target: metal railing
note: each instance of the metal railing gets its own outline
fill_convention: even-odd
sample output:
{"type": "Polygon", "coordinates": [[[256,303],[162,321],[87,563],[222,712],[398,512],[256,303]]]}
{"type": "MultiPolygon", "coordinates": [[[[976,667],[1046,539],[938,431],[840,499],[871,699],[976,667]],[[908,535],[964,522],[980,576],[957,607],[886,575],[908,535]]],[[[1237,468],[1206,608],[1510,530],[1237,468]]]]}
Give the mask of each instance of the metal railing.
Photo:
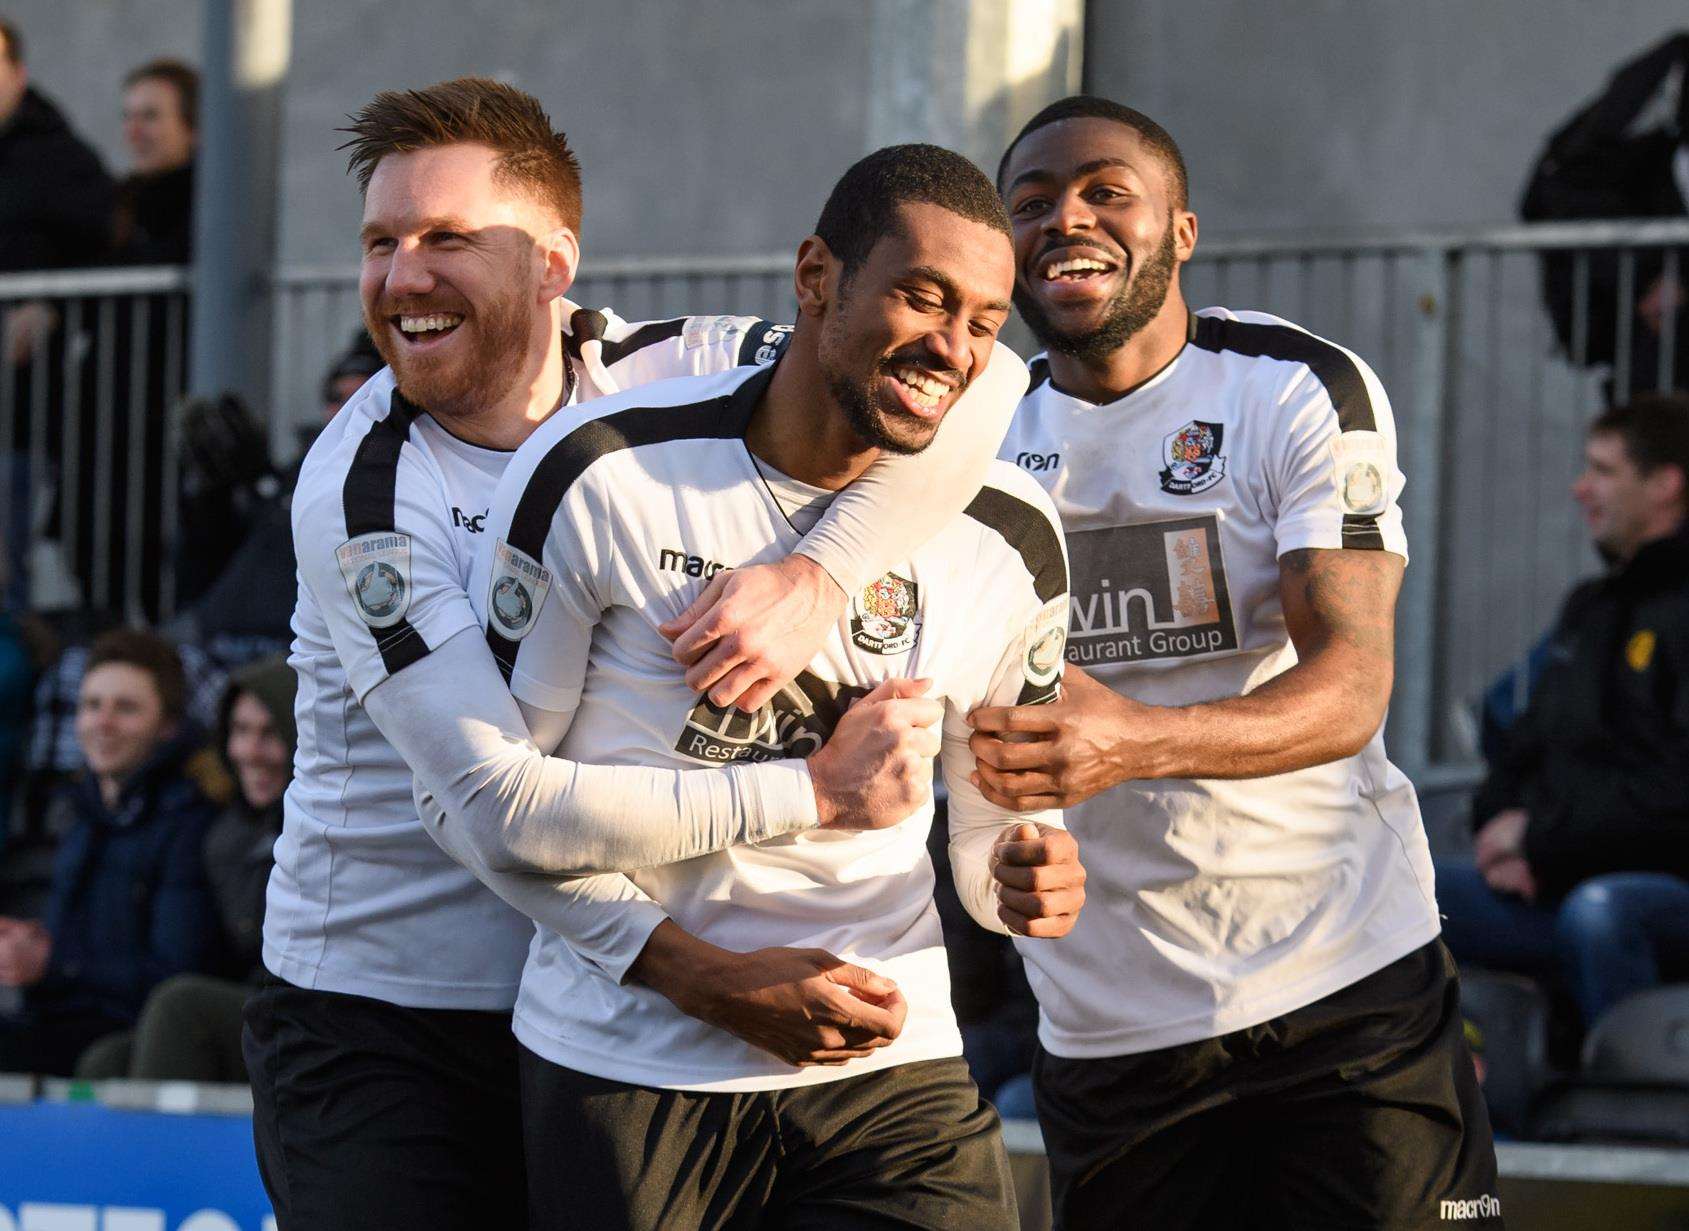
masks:
{"type": "Polygon", "coordinates": [[[0,445],[7,462],[0,474],[0,586],[10,601],[42,601],[44,584],[32,549],[45,535],[58,544],[61,573],[52,589],[75,595],[82,605],[121,612],[133,620],[169,616],[174,592],[181,392],[185,388],[189,270],[175,266],[2,276],[0,283],[0,445]],[[28,334],[21,365],[10,352],[18,333],[28,334]]]}
{"type": "MultiPolygon", "coordinates": [[[[1655,276],[1681,280],[1689,270],[1689,219],[1205,241],[1182,276],[1189,303],[1268,311],[1342,344],[1374,366],[1392,400],[1408,487],[1403,503],[1413,555],[1398,615],[1398,670],[1389,744],[1398,760],[1417,771],[1471,758],[1462,718],[1464,703],[1540,637],[1572,582],[1597,566],[1567,489],[1581,465],[1584,425],[1605,402],[1638,388],[1683,386],[1685,312],[1666,296],[1653,348],[1630,306],[1655,276]],[[1571,316],[1562,343],[1542,303],[1547,261],[1555,261],[1571,316]]],[[[27,453],[51,469],[57,456],[89,457],[88,430],[96,437],[91,464],[55,487],[56,531],[84,544],[79,558],[108,559],[103,576],[90,565],[84,587],[91,602],[113,594],[118,575],[128,611],[146,597],[148,552],[131,537],[148,531],[147,467],[129,467],[113,491],[110,433],[125,412],[120,391],[145,383],[134,368],[150,354],[115,326],[123,304],[149,300],[146,329],[166,331],[165,357],[175,357],[185,311],[185,270],[135,270],[0,278],[0,310],[43,297],[63,307],[67,332],[84,338],[80,359],[62,353],[66,382],[82,380],[79,415],[56,413],[37,382],[25,403],[0,390],[0,432],[28,420],[27,453]],[[90,521],[105,537],[105,557],[86,542],[90,521]]],[[[590,262],[570,297],[635,320],[688,313],[743,312],[788,319],[793,309],[790,254],[732,258],[659,258],[590,262]]],[[[280,269],[272,280],[274,336],[270,420],[273,453],[284,461],[320,420],[320,377],[360,324],[354,268],[280,269]]],[[[169,444],[179,431],[172,400],[147,427],[169,444]]],[[[181,389],[180,366],[150,380],[152,388],[181,389]]],[[[168,614],[170,582],[160,577],[157,607],[168,614]]]]}

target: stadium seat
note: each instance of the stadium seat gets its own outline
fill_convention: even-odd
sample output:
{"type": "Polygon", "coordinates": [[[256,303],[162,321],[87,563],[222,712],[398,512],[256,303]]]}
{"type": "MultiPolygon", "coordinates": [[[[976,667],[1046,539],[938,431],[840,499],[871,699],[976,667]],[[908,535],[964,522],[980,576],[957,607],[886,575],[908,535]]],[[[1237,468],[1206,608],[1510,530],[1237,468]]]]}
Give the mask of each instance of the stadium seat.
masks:
{"type": "Polygon", "coordinates": [[[1582,1072],[1549,1090],[1532,1119],[1532,1136],[1549,1141],[1599,1141],[1689,1146],[1689,985],[1655,988],[1627,998],[1599,1020],[1585,1042],[1582,1072]]]}
{"type": "Polygon", "coordinates": [[[1460,977],[1462,1015],[1477,1026],[1483,1041],[1484,1093],[1496,1131],[1514,1137],[1523,1132],[1532,1101],[1550,1076],[1548,1045],[1550,1007],[1547,995],[1536,982],[1523,976],[1463,967],[1460,977]]]}

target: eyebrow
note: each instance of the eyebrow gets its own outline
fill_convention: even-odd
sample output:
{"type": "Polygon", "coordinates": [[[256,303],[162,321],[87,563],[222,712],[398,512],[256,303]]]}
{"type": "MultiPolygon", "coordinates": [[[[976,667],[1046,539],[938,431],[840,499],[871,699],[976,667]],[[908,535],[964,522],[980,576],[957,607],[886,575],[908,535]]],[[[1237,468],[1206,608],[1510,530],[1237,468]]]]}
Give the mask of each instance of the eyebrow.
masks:
{"type": "MultiPolygon", "coordinates": [[[[416,229],[423,234],[443,230],[470,234],[472,230],[463,220],[446,216],[440,216],[423,219],[416,229]]],[[[372,235],[389,234],[401,228],[380,219],[376,219],[362,225],[359,232],[360,240],[368,240],[372,235]]]]}
{"type": "MultiPolygon", "coordinates": [[[[964,293],[958,285],[949,275],[935,267],[929,266],[918,266],[909,270],[907,276],[926,280],[936,284],[948,297],[958,300],[964,299],[964,293]]],[[[1009,311],[1011,305],[1008,300],[997,300],[984,304],[985,310],[1009,311]]]]}
{"type": "MultiPolygon", "coordinates": [[[[1117,167],[1137,173],[1137,169],[1128,159],[1112,156],[1105,156],[1088,161],[1078,166],[1072,173],[1076,176],[1089,174],[1110,167],[1117,167]]],[[[1033,168],[1016,177],[1007,188],[1011,192],[1026,181],[1049,181],[1056,178],[1056,173],[1038,168],[1033,168]]]]}

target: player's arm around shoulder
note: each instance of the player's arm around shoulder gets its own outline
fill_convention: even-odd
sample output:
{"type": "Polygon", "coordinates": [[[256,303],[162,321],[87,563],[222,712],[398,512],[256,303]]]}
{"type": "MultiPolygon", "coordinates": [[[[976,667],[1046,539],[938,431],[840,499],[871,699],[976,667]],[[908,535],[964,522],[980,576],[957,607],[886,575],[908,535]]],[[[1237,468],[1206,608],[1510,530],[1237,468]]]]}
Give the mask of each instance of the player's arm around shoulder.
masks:
{"type": "MultiPolygon", "coordinates": [[[[1066,830],[1060,810],[1049,806],[1024,815],[990,799],[981,791],[967,722],[968,700],[960,699],[948,708],[941,762],[949,794],[950,863],[960,899],[978,924],[990,930],[1041,940],[1065,935],[1073,928],[1084,903],[1086,875],[1076,838],[1066,830]]],[[[1007,612],[1000,625],[972,633],[983,643],[996,642],[997,654],[988,685],[974,694],[987,704],[1043,710],[1061,695],[1069,606],[1065,549],[1054,505],[1039,484],[1006,463],[993,463],[989,481],[970,508],[970,516],[986,529],[987,548],[1004,557],[985,570],[994,590],[977,607],[982,612],[1007,612]]]]}
{"type": "MultiPolygon", "coordinates": [[[[796,550],[782,561],[720,574],[697,600],[662,630],[674,640],[674,656],[687,670],[688,685],[709,694],[711,702],[754,711],[803,668],[842,612],[849,593],[882,574],[895,561],[906,558],[963,511],[979,491],[1028,381],[1026,367],[1012,350],[998,342],[986,366],[948,412],[931,445],[917,456],[882,456],[842,492],[796,550]]],[[[760,344],[754,329],[743,345],[756,344],[755,362],[771,362],[780,351],[767,330],[760,344]]]]}

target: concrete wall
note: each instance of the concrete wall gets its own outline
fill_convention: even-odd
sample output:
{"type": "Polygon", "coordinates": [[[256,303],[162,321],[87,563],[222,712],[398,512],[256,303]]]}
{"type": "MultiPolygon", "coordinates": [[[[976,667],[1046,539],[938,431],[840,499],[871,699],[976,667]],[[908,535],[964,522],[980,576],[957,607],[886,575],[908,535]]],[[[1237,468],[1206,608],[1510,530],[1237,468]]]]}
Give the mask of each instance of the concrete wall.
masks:
{"type": "MultiPolygon", "coordinates": [[[[855,5],[799,0],[775,6],[754,0],[714,0],[709,5],[646,0],[588,3],[417,0],[405,5],[369,0],[295,0],[293,58],[285,105],[280,246],[284,261],[353,261],[359,204],[333,129],[374,92],[473,72],[502,78],[540,95],[577,148],[585,171],[589,253],[736,253],[787,249],[806,233],[837,173],[864,149],[867,115],[863,83],[869,71],[867,24],[855,5]]],[[[198,57],[201,0],[3,0],[26,34],[34,80],[59,101],[114,168],[122,167],[118,84],[125,69],[158,54],[198,57]]]]}
{"type": "Polygon", "coordinates": [[[1190,164],[1195,208],[1210,233],[1512,221],[1525,174],[1550,130],[1602,87],[1612,68],[1689,22],[1689,9],[1676,0],[1090,0],[1085,74],[1088,88],[1140,108],[1164,123],[1180,143],[1190,164]]]}

